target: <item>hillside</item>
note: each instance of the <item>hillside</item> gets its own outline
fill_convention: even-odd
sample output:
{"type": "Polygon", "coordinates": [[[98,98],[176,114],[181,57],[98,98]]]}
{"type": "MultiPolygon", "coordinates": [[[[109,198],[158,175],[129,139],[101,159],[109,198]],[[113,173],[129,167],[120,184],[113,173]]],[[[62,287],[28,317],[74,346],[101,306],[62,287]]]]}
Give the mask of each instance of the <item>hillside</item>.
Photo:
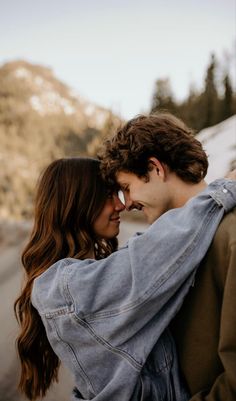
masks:
{"type": "Polygon", "coordinates": [[[206,152],[208,156],[209,165],[208,172],[206,178],[208,183],[217,178],[222,177],[229,171],[234,168],[236,168],[236,114],[226,120],[212,127],[202,130],[196,137],[201,141],[206,152]]]}
{"type": "Polygon", "coordinates": [[[53,159],[65,156],[82,155],[94,155],[102,137],[120,123],[120,119],[111,112],[81,98],[69,87],[57,79],[49,68],[31,64],[24,61],[16,61],[3,65],[0,69],[0,218],[28,218],[31,214],[32,199],[35,183],[41,169],[53,159]]]}
{"type": "MultiPolygon", "coordinates": [[[[29,219],[32,214],[32,203],[36,181],[42,168],[55,158],[66,156],[95,155],[98,147],[103,137],[109,135],[121,124],[121,120],[110,111],[96,105],[82,98],[65,84],[58,80],[50,69],[39,65],[35,65],[22,61],[16,61],[3,65],[0,69],[0,219],[29,219]]],[[[231,168],[236,165],[236,115],[215,126],[205,129],[198,134],[198,138],[203,144],[209,157],[209,171],[207,177],[208,182],[223,175],[231,168]]]]}

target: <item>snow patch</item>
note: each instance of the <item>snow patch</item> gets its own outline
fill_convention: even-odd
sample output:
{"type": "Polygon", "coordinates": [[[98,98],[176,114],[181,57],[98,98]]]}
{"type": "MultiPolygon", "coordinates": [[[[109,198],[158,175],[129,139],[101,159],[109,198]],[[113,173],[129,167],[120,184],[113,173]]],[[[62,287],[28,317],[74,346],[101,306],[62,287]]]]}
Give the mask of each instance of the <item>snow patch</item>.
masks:
{"type": "Polygon", "coordinates": [[[208,183],[218,178],[225,176],[232,168],[236,168],[236,114],[228,119],[212,127],[203,130],[198,133],[197,138],[203,145],[203,147],[206,152],[208,156],[209,166],[207,175],[206,180],[208,183]]]}
{"type": "Polygon", "coordinates": [[[47,91],[39,95],[35,95],[31,96],[30,101],[31,107],[40,114],[43,115],[50,114],[59,113],[63,110],[66,115],[70,115],[76,112],[76,110],[69,100],[60,96],[59,94],[53,91],[47,91]]]}
{"type": "Polygon", "coordinates": [[[29,100],[31,107],[41,115],[51,114],[63,112],[67,115],[75,114],[76,110],[71,101],[60,95],[60,94],[53,90],[53,85],[49,81],[45,80],[42,76],[38,75],[35,76],[32,72],[22,66],[15,71],[15,76],[20,79],[24,79],[28,81],[32,86],[36,94],[32,95],[29,100]]]}
{"type": "Polygon", "coordinates": [[[30,71],[23,67],[19,67],[21,68],[16,69],[14,75],[18,78],[25,79],[30,78],[30,73],[31,75],[30,71]]]}

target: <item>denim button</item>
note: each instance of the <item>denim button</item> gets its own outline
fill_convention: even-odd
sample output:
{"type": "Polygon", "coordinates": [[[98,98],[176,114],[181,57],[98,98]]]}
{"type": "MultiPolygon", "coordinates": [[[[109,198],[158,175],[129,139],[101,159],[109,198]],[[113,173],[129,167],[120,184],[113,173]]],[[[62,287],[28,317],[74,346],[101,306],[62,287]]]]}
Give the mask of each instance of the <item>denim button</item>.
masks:
{"type": "Polygon", "coordinates": [[[228,190],[224,188],[223,191],[223,193],[227,193],[228,191],[228,190]]]}

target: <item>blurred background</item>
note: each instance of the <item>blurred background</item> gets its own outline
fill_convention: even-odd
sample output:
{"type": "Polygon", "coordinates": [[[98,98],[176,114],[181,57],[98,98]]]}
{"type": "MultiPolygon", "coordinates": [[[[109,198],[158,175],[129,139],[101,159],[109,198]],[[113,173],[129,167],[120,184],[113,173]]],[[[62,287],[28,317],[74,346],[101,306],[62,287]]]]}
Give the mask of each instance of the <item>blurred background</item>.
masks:
{"type": "MultiPolygon", "coordinates": [[[[194,129],[209,157],[208,182],[224,175],[236,164],[236,0],[180,0],[110,1],[55,0],[35,2],[28,0],[0,0],[0,247],[1,251],[0,274],[0,326],[0,401],[23,401],[16,388],[19,372],[14,346],[17,329],[13,314],[12,305],[19,291],[22,278],[20,255],[30,229],[35,185],[39,174],[43,167],[56,158],[64,156],[88,155],[95,156],[104,138],[112,134],[120,124],[140,113],[154,113],[159,109],[168,110],[181,118],[194,129]]],[[[68,401],[73,381],[63,367],[60,382],[47,394],[46,401],[68,401]]],[[[137,230],[145,229],[145,225],[137,211],[132,217],[123,217],[120,239],[121,244],[137,230]]]]}

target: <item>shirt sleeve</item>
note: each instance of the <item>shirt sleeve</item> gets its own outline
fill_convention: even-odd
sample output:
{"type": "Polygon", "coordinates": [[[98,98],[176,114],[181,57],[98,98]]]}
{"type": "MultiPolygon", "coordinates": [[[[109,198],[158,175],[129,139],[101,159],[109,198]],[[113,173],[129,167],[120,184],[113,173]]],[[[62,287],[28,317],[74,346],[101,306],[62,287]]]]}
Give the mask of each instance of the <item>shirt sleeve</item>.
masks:
{"type": "Polygon", "coordinates": [[[217,180],[211,184],[200,194],[188,202],[184,207],[172,210],[164,214],[143,234],[130,239],[126,247],[116,252],[105,259],[97,261],[89,260],[81,261],[69,260],[66,271],[67,283],[65,290],[68,300],[72,299],[80,316],[89,320],[122,315],[124,325],[134,321],[138,313],[138,325],[143,324],[164,307],[175,293],[182,288],[181,293],[185,291],[182,286],[187,282],[189,287],[197,266],[204,256],[211,242],[215,232],[225,212],[231,209],[236,203],[236,182],[228,180],[217,180]]]}

